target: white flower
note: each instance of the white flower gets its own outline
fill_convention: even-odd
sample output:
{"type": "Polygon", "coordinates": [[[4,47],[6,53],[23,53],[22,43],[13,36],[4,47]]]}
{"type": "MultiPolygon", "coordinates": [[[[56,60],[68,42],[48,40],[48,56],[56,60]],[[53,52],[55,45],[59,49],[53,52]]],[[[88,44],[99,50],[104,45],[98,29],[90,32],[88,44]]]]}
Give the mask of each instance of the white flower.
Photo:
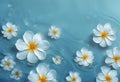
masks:
{"type": "Polygon", "coordinates": [[[105,66],[101,67],[101,70],[102,72],[98,74],[97,79],[96,77],[96,82],[118,82],[117,73],[117,71],[116,70],[112,70],[108,67],[105,66]]]}
{"type": "Polygon", "coordinates": [[[78,72],[69,72],[69,76],[66,77],[67,82],[81,82],[81,77],[80,77],[78,72]]]}
{"type": "Polygon", "coordinates": [[[21,71],[17,69],[13,69],[11,73],[10,77],[16,80],[19,80],[22,76],[22,71],[21,71]]]}
{"type": "Polygon", "coordinates": [[[28,78],[29,81],[32,82],[57,82],[56,79],[56,71],[54,70],[50,70],[48,65],[46,64],[39,64],[37,68],[36,67],[36,71],[30,71],[28,78]]]}
{"type": "Polygon", "coordinates": [[[60,56],[56,56],[52,58],[53,62],[56,64],[61,64],[61,62],[62,58],[60,56]]]}
{"type": "Polygon", "coordinates": [[[94,57],[92,51],[88,51],[86,48],[82,48],[81,50],[76,52],[76,58],[74,59],[76,63],[77,62],[79,65],[88,66],[90,64],[94,63],[93,62],[94,57]]]}
{"type": "Polygon", "coordinates": [[[17,30],[18,32],[17,26],[9,22],[7,22],[5,26],[4,24],[2,27],[3,31],[2,32],[3,36],[7,38],[7,39],[11,39],[12,37],[16,37],[17,35],[17,30]]]}
{"type": "Polygon", "coordinates": [[[98,24],[96,29],[93,29],[94,36],[93,37],[93,41],[98,44],[102,47],[104,47],[109,46],[113,43],[111,42],[115,40],[115,33],[112,29],[110,24],[108,23],[107,23],[103,26],[100,24],[98,24]]]}
{"type": "Polygon", "coordinates": [[[41,35],[38,33],[34,35],[33,32],[29,31],[26,31],[23,36],[23,41],[22,39],[18,39],[15,45],[16,45],[16,47],[19,51],[16,56],[18,59],[23,60],[27,58],[27,61],[31,63],[35,63],[39,60],[44,60],[46,58],[46,54],[45,50],[47,50],[48,49],[50,45],[48,41],[44,40],[42,40],[41,35]]]}
{"type": "Polygon", "coordinates": [[[49,30],[48,36],[49,36],[54,39],[56,39],[60,38],[61,33],[59,28],[54,27],[56,26],[51,26],[51,28],[49,30]]]}
{"type": "Polygon", "coordinates": [[[5,56],[4,59],[1,60],[1,62],[0,66],[3,67],[4,70],[10,71],[14,68],[15,64],[16,64],[11,56],[5,56]]]}
{"type": "Polygon", "coordinates": [[[113,50],[107,50],[107,56],[108,56],[105,61],[105,63],[110,65],[115,69],[119,68],[120,66],[120,48],[119,50],[116,46],[113,50]]]}

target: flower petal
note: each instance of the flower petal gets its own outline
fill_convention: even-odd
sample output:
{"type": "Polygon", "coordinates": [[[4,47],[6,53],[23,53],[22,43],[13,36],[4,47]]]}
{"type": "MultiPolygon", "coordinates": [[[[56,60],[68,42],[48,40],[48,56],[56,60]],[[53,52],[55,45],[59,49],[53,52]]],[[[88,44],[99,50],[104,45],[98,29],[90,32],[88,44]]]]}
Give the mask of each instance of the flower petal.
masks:
{"type": "Polygon", "coordinates": [[[113,80],[114,78],[115,77],[117,76],[117,71],[115,70],[111,70],[108,74],[112,76],[113,80]]]}
{"type": "Polygon", "coordinates": [[[103,29],[104,27],[100,24],[97,25],[97,30],[99,31],[103,31],[103,29]]]}
{"type": "Polygon", "coordinates": [[[67,81],[71,81],[71,77],[69,76],[67,76],[66,79],[67,81]]]}
{"type": "Polygon", "coordinates": [[[99,73],[98,76],[98,77],[100,80],[104,80],[105,78],[104,79],[104,74],[103,73],[99,73]]]}
{"type": "Polygon", "coordinates": [[[110,64],[114,63],[114,60],[111,58],[107,57],[105,61],[106,64],[110,64]]]}
{"type": "Polygon", "coordinates": [[[118,48],[119,47],[115,47],[114,49],[113,47],[113,55],[118,54],[119,56],[120,52],[118,48]]]}
{"type": "Polygon", "coordinates": [[[119,66],[117,63],[113,63],[112,66],[115,70],[116,69],[120,67],[119,66]]]}
{"type": "Polygon", "coordinates": [[[81,57],[82,55],[80,51],[76,51],[76,53],[77,57],[81,57]]]}
{"type": "Polygon", "coordinates": [[[93,37],[93,41],[96,43],[100,43],[102,40],[102,38],[100,37],[93,37]]]}
{"type": "Polygon", "coordinates": [[[100,43],[101,48],[102,47],[106,47],[107,45],[105,41],[106,40],[102,40],[100,43]]]}
{"type": "Polygon", "coordinates": [[[7,29],[8,28],[4,25],[3,24],[2,29],[6,31],[7,29]]]}
{"type": "Polygon", "coordinates": [[[46,57],[46,52],[44,51],[35,50],[34,52],[36,56],[37,56],[39,60],[44,60],[46,57]]]}
{"type": "Polygon", "coordinates": [[[7,22],[6,25],[8,27],[12,27],[12,23],[11,22],[7,22]]]}
{"type": "Polygon", "coordinates": [[[112,50],[107,50],[106,52],[108,56],[108,57],[113,58],[113,54],[112,50]]]}
{"type": "Polygon", "coordinates": [[[43,50],[47,50],[50,46],[49,42],[45,40],[41,40],[41,42],[39,42],[39,48],[43,50]]]}
{"type": "Polygon", "coordinates": [[[87,53],[89,51],[85,48],[82,48],[81,50],[81,54],[87,53]]]}
{"type": "Polygon", "coordinates": [[[81,62],[83,63],[83,66],[88,66],[90,64],[86,61],[81,62]]]}
{"type": "Polygon", "coordinates": [[[101,68],[102,73],[105,75],[111,70],[109,67],[103,66],[101,68]]]}
{"type": "Polygon", "coordinates": [[[33,36],[33,40],[37,43],[40,43],[42,39],[42,37],[40,33],[38,33],[33,36]]]}
{"type": "Polygon", "coordinates": [[[18,50],[21,51],[28,49],[27,48],[27,47],[24,41],[20,39],[18,39],[15,45],[18,50]]]}
{"type": "Polygon", "coordinates": [[[111,25],[108,23],[107,22],[104,26],[104,30],[106,30],[108,32],[112,30],[111,25]]]}
{"type": "Polygon", "coordinates": [[[28,80],[31,82],[38,82],[38,79],[39,77],[37,73],[34,72],[36,71],[30,71],[30,73],[28,77],[28,80]]]}
{"type": "Polygon", "coordinates": [[[34,53],[33,52],[29,52],[27,56],[27,61],[31,63],[35,63],[39,60],[38,59],[34,53]]]}
{"type": "Polygon", "coordinates": [[[49,66],[46,64],[42,63],[41,65],[40,63],[36,69],[38,74],[40,75],[41,74],[45,74],[46,75],[47,74],[49,70],[49,66]]]}
{"type": "Polygon", "coordinates": [[[33,34],[34,36],[33,32],[29,31],[26,31],[23,36],[23,38],[25,42],[26,43],[30,42],[33,38],[33,34]]]}
{"type": "Polygon", "coordinates": [[[105,39],[106,42],[109,47],[112,43],[109,39],[105,39]]]}
{"type": "Polygon", "coordinates": [[[113,41],[117,38],[113,35],[109,35],[107,38],[112,41],[113,41]]]}
{"type": "Polygon", "coordinates": [[[116,77],[114,77],[111,82],[118,82],[118,78],[116,77]]]}
{"type": "Polygon", "coordinates": [[[95,36],[100,36],[100,32],[98,30],[94,29],[93,28],[93,32],[95,36]]]}
{"type": "Polygon", "coordinates": [[[16,32],[12,32],[13,37],[14,36],[17,36],[17,33],[16,32]]]}
{"type": "Polygon", "coordinates": [[[52,80],[56,79],[56,71],[54,70],[50,70],[47,74],[47,80],[53,81],[52,80]]]}
{"type": "Polygon", "coordinates": [[[18,52],[16,56],[17,58],[18,59],[22,60],[26,59],[27,55],[28,55],[28,51],[20,51],[22,52],[18,52]]]}

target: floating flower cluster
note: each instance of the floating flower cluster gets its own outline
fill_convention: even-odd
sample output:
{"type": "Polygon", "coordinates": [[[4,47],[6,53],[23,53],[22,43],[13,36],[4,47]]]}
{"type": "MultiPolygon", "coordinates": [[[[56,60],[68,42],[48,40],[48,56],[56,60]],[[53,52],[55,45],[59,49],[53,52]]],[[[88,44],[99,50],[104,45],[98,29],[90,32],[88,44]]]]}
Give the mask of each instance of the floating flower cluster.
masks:
{"type": "MultiPolygon", "coordinates": [[[[43,39],[40,33],[36,33],[35,35],[32,31],[26,31],[23,35],[23,39],[18,39],[15,44],[16,48],[18,51],[16,55],[16,58],[20,60],[25,60],[26,58],[28,62],[33,64],[37,63],[38,60],[44,60],[46,57],[46,51],[50,46],[49,42],[47,40],[43,40],[43,39]]],[[[109,67],[103,66],[101,67],[101,71],[96,78],[96,82],[118,82],[117,71],[114,69],[118,69],[120,66],[120,49],[117,47],[116,47],[112,49],[114,50],[107,50],[107,56],[105,60],[105,62],[108,66],[112,66],[114,70],[113,70],[109,67]]],[[[102,47],[107,47],[112,45],[112,41],[114,41],[116,37],[114,32],[110,24],[108,23],[107,22],[104,26],[100,24],[99,23],[95,29],[93,29],[93,42],[94,42],[98,44],[102,47]]],[[[28,80],[31,82],[57,82],[56,72],[55,70],[51,70],[48,65],[44,63],[40,63],[36,68],[36,70],[31,70],[28,76],[28,80]]],[[[76,56],[73,60],[80,66],[82,66],[86,67],[90,65],[94,62],[94,56],[93,52],[85,48],[81,48],[81,50],[77,50],[76,52],[76,56]]],[[[11,56],[5,56],[1,61],[1,62],[0,66],[6,71],[11,71],[11,73],[10,77],[16,80],[19,80],[21,77],[22,79],[22,71],[14,67],[17,65],[11,56]]],[[[9,22],[2,26],[2,31],[3,37],[5,37],[8,39],[10,39],[17,36],[18,27],[9,22]]],[[[82,82],[82,76],[81,78],[79,72],[74,72],[70,71],[68,76],[65,78],[67,82],[82,82]]],[[[59,39],[61,35],[61,30],[55,26],[51,26],[51,27],[49,30],[48,36],[49,36],[53,39],[59,39]]],[[[61,56],[53,56],[52,59],[53,63],[57,65],[60,64],[62,64],[62,60],[61,56]]]]}
{"type": "Polygon", "coordinates": [[[1,62],[0,66],[6,71],[12,71],[10,77],[16,80],[20,80],[18,79],[22,78],[22,71],[19,70],[15,68],[16,63],[15,62],[11,56],[5,56],[1,61],[1,62]]]}

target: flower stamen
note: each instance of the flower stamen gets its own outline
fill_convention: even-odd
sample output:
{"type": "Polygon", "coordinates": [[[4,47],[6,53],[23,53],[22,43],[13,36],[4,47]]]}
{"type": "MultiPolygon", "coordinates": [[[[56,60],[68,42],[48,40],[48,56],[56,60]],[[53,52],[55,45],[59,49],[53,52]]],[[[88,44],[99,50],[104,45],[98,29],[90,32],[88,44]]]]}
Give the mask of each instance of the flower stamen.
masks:
{"type": "Polygon", "coordinates": [[[105,78],[105,82],[111,82],[111,78],[110,75],[106,75],[105,78]]]}
{"type": "Polygon", "coordinates": [[[83,60],[85,60],[89,57],[88,56],[87,54],[83,54],[82,57],[83,60]]]}
{"type": "Polygon", "coordinates": [[[72,78],[72,82],[76,82],[76,77],[74,75],[72,78]]]}
{"type": "Polygon", "coordinates": [[[8,33],[12,33],[13,31],[14,30],[10,27],[8,27],[7,30],[8,33]]]}
{"type": "Polygon", "coordinates": [[[101,34],[101,36],[104,40],[108,35],[108,33],[106,31],[102,31],[101,34]]]}
{"type": "Polygon", "coordinates": [[[31,51],[32,51],[36,50],[38,46],[34,41],[30,41],[27,46],[28,46],[28,50],[31,51]]]}
{"type": "Polygon", "coordinates": [[[39,78],[38,82],[46,82],[46,75],[40,75],[39,78]]]}
{"type": "Polygon", "coordinates": [[[6,61],[5,65],[6,63],[6,67],[7,65],[8,67],[12,64],[8,61],[6,61]]]}
{"type": "Polygon", "coordinates": [[[116,55],[113,56],[114,61],[116,62],[120,60],[120,56],[116,54],[116,55]]]}
{"type": "Polygon", "coordinates": [[[56,29],[53,29],[52,32],[55,36],[58,32],[56,29]]]}

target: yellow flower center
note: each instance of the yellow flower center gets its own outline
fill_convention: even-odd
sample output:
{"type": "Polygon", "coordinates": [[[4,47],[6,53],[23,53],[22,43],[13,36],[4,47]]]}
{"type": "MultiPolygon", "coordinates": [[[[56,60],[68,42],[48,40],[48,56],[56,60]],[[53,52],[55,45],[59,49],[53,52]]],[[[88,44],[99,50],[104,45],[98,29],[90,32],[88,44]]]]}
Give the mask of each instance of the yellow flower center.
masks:
{"type": "Polygon", "coordinates": [[[55,61],[59,61],[59,57],[58,59],[56,56],[55,61]]]}
{"type": "Polygon", "coordinates": [[[12,64],[8,61],[5,62],[6,66],[8,66],[8,67],[12,64]]]}
{"type": "Polygon", "coordinates": [[[58,32],[56,29],[53,29],[52,32],[55,36],[58,32]]]}
{"type": "Polygon", "coordinates": [[[8,27],[7,30],[8,33],[12,33],[13,31],[14,30],[10,27],[8,27]]]}
{"type": "Polygon", "coordinates": [[[36,50],[38,46],[34,41],[30,41],[27,46],[28,46],[28,50],[31,51],[32,51],[36,50]]]}
{"type": "Polygon", "coordinates": [[[104,40],[108,35],[108,33],[106,31],[102,31],[101,34],[101,36],[104,40]]]}
{"type": "Polygon", "coordinates": [[[87,54],[83,54],[82,57],[83,60],[85,60],[89,57],[88,56],[87,54]]]}
{"type": "Polygon", "coordinates": [[[74,75],[72,78],[72,82],[76,82],[76,77],[74,75]]]}
{"type": "Polygon", "coordinates": [[[19,76],[19,72],[17,70],[15,73],[15,76],[19,77],[17,76],[19,76]]]}
{"type": "Polygon", "coordinates": [[[40,75],[39,78],[38,82],[47,82],[46,79],[46,75],[40,75]]]}
{"type": "Polygon", "coordinates": [[[114,61],[116,62],[120,60],[120,56],[116,54],[116,55],[113,56],[114,61]]]}
{"type": "Polygon", "coordinates": [[[105,78],[105,82],[110,82],[111,80],[111,79],[110,75],[106,75],[105,78]]]}

